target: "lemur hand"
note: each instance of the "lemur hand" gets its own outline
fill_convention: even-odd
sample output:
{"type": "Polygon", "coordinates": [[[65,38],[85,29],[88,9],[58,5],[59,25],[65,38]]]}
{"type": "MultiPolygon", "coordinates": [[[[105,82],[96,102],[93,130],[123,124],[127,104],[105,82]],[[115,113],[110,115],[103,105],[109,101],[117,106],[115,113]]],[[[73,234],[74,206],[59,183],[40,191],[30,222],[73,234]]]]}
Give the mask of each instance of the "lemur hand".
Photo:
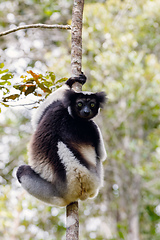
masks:
{"type": "Polygon", "coordinates": [[[66,82],[67,85],[71,88],[74,83],[77,82],[78,82],[83,85],[84,83],[85,85],[85,83],[87,79],[87,78],[83,73],[83,72],[77,77],[73,77],[69,78],[66,82]]]}

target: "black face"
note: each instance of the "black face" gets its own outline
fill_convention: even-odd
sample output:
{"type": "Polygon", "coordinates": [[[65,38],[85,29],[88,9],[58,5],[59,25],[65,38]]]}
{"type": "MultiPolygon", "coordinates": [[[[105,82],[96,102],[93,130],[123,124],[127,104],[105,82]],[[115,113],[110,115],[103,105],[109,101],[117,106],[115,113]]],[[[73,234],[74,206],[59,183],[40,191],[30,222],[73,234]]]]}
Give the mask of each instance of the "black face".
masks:
{"type": "Polygon", "coordinates": [[[93,118],[98,112],[98,106],[96,100],[97,99],[92,98],[84,97],[82,98],[77,98],[75,103],[74,110],[77,116],[79,117],[87,120],[93,118]]]}
{"type": "Polygon", "coordinates": [[[70,115],[74,118],[80,118],[78,119],[88,120],[96,116],[98,112],[98,109],[103,107],[104,103],[105,103],[106,95],[104,92],[91,93],[85,92],[76,92],[72,90],[67,90],[69,91],[66,91],[63,104],[67,109],[69,114],[70,115]]]}

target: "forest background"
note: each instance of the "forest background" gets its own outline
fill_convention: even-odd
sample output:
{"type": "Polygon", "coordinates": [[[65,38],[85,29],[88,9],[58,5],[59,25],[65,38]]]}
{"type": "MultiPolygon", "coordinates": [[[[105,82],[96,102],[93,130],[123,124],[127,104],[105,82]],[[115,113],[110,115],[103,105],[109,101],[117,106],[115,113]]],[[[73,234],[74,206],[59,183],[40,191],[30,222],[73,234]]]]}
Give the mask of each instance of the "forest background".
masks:
{"type": "MultiPolygon", "coordinates": [[[[101,115],[96,119],[102,130],[108,157],[104,165],[104,171],[105,183],[97,198],[80,203],[80,239],[135,240],[160,240],[160,157],[160,11],[160,0],[124,0],[92,1],[86,0],[84,10],[83,39],[83,49],[82,68],[89,80],[83,90],[96,91],[105,91],[108,96],[108,102],[101,115]]],[[[27,78],[27,71],[31,70],[36,73],[45,75],[47,71],[53,71],[58,79],[65,77],[70,77],[70,57],[71,45],[70,32],[66,30],[27,29],[0,38],[0,90],[1,103],[0,124],[0,236],[3,240],[53,239],[65,239],[65,209],[47,206],[27,194],[18,184],[15,173],[18,166],[27,162],[27,145],[32,132],[30,120],[33,107],[39,104],[39,96],[22,93],[15,104],[12,99],[5,98],[10,94],[19,94],[19,90],[12,86],[27,78]]],[[[36,23],[59,24],[71,24],[71,18],[73,1],[69,0],[52,1],[48,0],[43,1],[31,0],[24,1],[18,0],[14,1],[0,1],[0,32],[20,25],[36,23]]]]}

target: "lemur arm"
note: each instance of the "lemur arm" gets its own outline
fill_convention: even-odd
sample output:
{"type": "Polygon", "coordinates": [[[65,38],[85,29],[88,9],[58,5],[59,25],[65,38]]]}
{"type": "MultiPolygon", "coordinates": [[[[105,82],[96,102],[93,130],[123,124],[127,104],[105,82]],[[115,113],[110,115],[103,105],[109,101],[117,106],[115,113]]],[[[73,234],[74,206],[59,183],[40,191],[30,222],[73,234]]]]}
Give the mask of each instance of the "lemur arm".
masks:
{"type": "Polygon", "coordinates": [[[72,87],[72,86],[75,82],[79,82],[80,84],[84,85],[87,79],[85,75],[82,73],[77,77],[73,77],[69,78],[66,82],[66,86],[67,84],[71,89],[72,87]]]}

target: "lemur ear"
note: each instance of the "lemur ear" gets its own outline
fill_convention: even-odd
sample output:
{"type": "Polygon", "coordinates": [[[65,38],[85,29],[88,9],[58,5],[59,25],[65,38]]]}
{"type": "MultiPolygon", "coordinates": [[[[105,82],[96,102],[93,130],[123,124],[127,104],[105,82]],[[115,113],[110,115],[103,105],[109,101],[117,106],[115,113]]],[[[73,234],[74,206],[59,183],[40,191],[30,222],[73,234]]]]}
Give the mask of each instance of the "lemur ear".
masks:
{"type": "Polygon", "coordinates": [[[70,90],[66,90],[64,97],[63,104],[65,108],[66,106],[66,108],[71,105],[72,101],[73,103],[75,99],[76,99],[77,95],[75,91],[71,89],[70,90]]]}
{"type": "Polygon", "coordinates": [[[106,94],[105,92],[97,92],[96,95],[97,98],[99,103],[100,108],[103,108],[105,103],[106,103],[107,99],[106,94]]]}

